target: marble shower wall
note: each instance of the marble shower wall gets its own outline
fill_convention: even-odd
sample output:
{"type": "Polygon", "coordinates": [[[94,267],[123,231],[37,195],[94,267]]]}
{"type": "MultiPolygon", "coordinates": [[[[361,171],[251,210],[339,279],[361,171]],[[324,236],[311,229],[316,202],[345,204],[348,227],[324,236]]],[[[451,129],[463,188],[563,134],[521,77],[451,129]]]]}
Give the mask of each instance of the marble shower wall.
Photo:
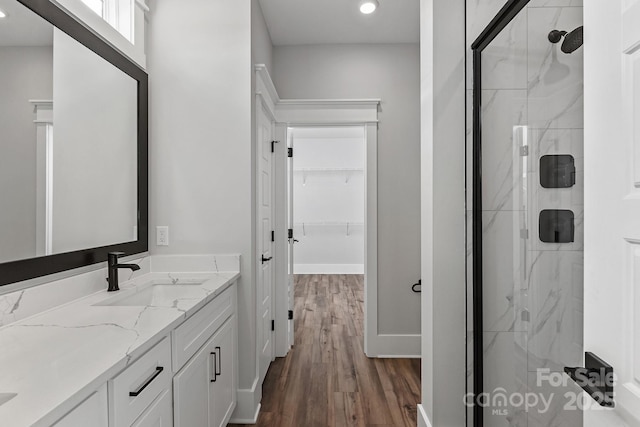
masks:
{"type": "MultiPolygon", "coordinates": [[[[561,373],[564,366],[577,366],[582,362],[583,236],[584,211],[583,206],[583,49],[568,55],[560,52],[560,44],[551,44],[546,37],[552,29],[570,31],[582,24],[582,0],[531,0],[528,5],[483,52],[482,77],[483,185],[483,295],[484,379],[485,391],[504,390],[508,393],[542,393],[553,400],[549,408],[532,408],[527,412],[514,407],[501,414],[485,408],[485,426],[582,426],[581,412],[563,410],[566,390],[540,386],[536,382],[538,368],[561,373]],[[543,243],[538,236],[538,216],[542,209],[571,209],[575,216],[575,242],[563,244],[543,243]],[[540,186],[539,167],[540,157],[549,154],[571,154],[575,157],[576,185],[566,189],[547,189],[540,186]],[[528,145],[528,155],[521,156],[521,145],[528,145]]],[[[467,287],[468,345],[473,344],[472,293],[472,134],[473,78],[471,44],[504,4],[506,0],[467,0],[467,107],[467,287]]],[[[467,366],[468,392],[472,391],[473,371],[473,352],[469,349],[467,366]]]]}

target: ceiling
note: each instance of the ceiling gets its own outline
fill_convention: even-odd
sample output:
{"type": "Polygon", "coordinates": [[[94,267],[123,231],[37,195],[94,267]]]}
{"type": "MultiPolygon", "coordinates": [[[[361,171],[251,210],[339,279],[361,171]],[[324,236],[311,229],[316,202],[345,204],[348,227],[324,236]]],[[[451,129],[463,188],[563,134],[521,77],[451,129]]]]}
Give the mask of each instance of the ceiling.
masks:
{"type": "Polygon", "coordinates": [[[419,0],[379,0],[380,6],[373,14],[365,15],[359,12],[359,0],[259,0],[274,46],[349,43],[419,43],[419,0]]]}
{"type": "Polygon", "coordinates": [[[52,25],[37,15],[15,0],[0,0],[0,9],[8,15],[4,18],[0,18],[0,46],[52,46],[53,42],[53,29],[52,25]]]}

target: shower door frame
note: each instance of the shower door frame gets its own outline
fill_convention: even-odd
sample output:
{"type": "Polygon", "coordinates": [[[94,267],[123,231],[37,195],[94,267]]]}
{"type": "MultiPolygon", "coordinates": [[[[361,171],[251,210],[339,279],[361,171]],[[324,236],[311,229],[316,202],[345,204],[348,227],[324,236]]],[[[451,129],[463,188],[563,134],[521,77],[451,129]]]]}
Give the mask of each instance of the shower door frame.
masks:
{"type": "Polygon", "coordinates": [[[471,48],[473,53],[473,135],[472,200],[473,204],[472,217],[473,294],[472,298],[473,308],[473,392],[474,398],[473,427],[483,427],[484,423],[483,417],[484,411],[483,406],[479,400],[484,392],[483,379],[483,280],[482,199],[482,127],[481,118],[482,94],[482,52],[511,22],[531,0],[509,0],[472,44],[471,48]]]}

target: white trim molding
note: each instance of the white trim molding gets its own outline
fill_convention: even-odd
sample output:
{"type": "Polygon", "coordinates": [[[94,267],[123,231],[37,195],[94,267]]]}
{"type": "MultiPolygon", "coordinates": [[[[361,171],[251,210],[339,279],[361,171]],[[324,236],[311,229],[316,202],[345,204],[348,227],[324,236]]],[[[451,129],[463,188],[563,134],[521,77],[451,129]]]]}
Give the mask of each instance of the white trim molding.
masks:
{"type": "Polygon", "coordinates": [[[135,2],[136,6],[140,8],[143,12],[148,13],[151,11],[149,7],[146,3],[145,0],[135,0],[135,2]]]}
{"type": "Polygon", "coordinates": [[[378,122],[378,108],[381,102],[381,99],[329,99],[325,100],[311,99],[305,100],[280,100],[276,106],[276,115],[279,122],[297,126],[312,125],[360,125],[378,122]]]}
{"type": "Polygon", "coordinates": [[[429,419],[423,406],[424,405],[418,404],[417,406],[418,420],[418,424],[417,422],[418,427],[432,427],[432,425],[429,419]]]}
{"type": "Polygon", "coordinates": [[[236,407],[229,421],[230,424],[255,424],[257,421],[261,406],[262,390],[262,383],[258,384],[258,378],[256,378],[251,388],[249,389],[237,389],[237,402],[236,407]]]}

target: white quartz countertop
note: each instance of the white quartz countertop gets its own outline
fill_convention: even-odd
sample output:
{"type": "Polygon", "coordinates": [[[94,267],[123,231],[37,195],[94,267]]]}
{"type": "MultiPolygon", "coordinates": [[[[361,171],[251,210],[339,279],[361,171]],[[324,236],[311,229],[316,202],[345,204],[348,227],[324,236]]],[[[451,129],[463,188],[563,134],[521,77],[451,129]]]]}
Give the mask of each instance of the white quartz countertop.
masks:
{"type": "Polygon", "coordinates": [[[220,272],[216,273],[148,273],[120,285],[121,291],[109,293],[105,290],[0,328],[0,397],[5,393],[17,393],[15,397],[0,406],[0,427],[49,426],[80,403],[105,382],[116,375],[173,329],[230,286],[239,276],[239,272],[220,272]],[[94,305],[123,298],[155,284],[177,285],[192,283],[188,286],[179,286],[154,295],[154,300],[144,306],[120,306],[94,305]]]}

